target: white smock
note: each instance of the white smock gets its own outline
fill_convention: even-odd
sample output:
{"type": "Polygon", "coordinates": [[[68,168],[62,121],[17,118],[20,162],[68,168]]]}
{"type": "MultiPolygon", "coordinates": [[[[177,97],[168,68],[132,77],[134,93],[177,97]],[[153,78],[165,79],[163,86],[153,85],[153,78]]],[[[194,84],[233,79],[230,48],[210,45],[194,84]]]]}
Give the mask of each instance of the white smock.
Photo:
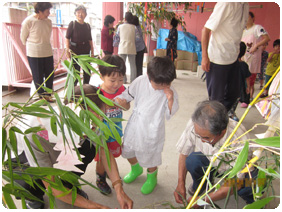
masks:
{"type": "Polygon", "coordinates": [[[178,104],[178,98],[177,94],[175,90],[172,86],[170,87],[174,94],[174,100],[171,112],[168,107],[168,101],[166,95],[163,90],[155,90],[152,86],[147,75],[139,77],[135,80],[132,83],[118,98],[124,99],[128,102],[134,101],[134,107],[133,112],[129,120],[125,129],[124,136],[123,146],[137,152],[156,153],[160,153],[162,152],[165,139],[165,116],[168,121],[175,113],[176,113],[179,107],[178,104]]]}

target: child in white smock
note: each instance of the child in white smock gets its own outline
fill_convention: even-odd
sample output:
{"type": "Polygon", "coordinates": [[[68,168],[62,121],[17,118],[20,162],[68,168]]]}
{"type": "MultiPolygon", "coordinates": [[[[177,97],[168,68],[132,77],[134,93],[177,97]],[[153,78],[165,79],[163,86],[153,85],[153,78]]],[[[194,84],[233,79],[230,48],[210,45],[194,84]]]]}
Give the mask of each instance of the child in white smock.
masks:
{"type": "Polygon", "coordinates": [[[162,162],[161,155],[165,139],[165,118],[169,119],[175,114],[178,109],[178,100],[177,93],[171,85],[175,75],[175,67],[172,61],[167,57],[155,57],[148,63],[147,70],[147,74],[139,77],[133,81],[129,88],[116,98],[116,101],[126,108],[129,108],[129,102],[134,101],[134,109],[125,129],[122,150],[122,157],[127,158],[131,166],[131,172],[124,177],[124,183],[132,183],[137,177],[143,173],[143,167],[147,167],[147,179],[140,190],[144,194],[148,194],[153,191],[157,183],[157,168],[162,162]],[[122,100],[127,100],[127,105],[123,105],[122,100]]]}

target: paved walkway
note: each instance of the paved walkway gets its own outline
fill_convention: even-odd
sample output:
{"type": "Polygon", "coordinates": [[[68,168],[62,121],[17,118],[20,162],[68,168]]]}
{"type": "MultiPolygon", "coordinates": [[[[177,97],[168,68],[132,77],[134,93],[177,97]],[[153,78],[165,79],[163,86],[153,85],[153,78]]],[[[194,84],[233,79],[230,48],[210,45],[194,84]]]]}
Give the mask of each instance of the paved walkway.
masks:
{"type": "MultiPolygon", "coordinates": [[[[175,202],[173,194],[175,188],[177,184],[178,162],[178,158],[179,154],[176,150],[175,145],[182,133],[198,102],[208,98],[205,82],[200,79],[195,72],[185,71],[181,71],[177,70],[177,78],[173,83],[174,88],[178,91],[180,109],[173,118],[166,123],[166,139],[163,154],[162,153],[163,163],[159,168],[158,175],[158,184],[153,192],[148,195],[143,195],[140,191],[141,188],[146,179],[146,170],[133,184],[124,184],[124,191],[134,200],[134,208],[138,209],[147,208],[172,208],[168,205],[170,204],[176,207],[182,207],[175,202]]],[[[86,186],[82,189],[87,192],[90,199],[113,208],[119,207],[119,206],[114,193],[106,197],[88,186],[86,186]]],[[[255,123],[263,123],[264,120],[254,106],[250,111],[243,123],[246,129],[250,129],[255,123]]],[[[29,97],[29,89],[19,89],[21,90],[1,99],[4,103],[9,101],[22,102],[29,97]]],[[[124,177],[130,170],[130,164],[120,156],[117,161],[121,177],[124,177]]],[[[88,168],[84,176],[85,179],[94,184],[96,179],[95,170],[96,164],[93,162],[88,168]]],[[[266,128],[261,127],[255,129],[251,134],[252,138],[256,133],[262,133],[266,128]]],[[[73,208],[70,206],[65,204],[58,200],[57,203],[57,208],[73,208]]],[[[236,204],[234,199],[232,196],[230,202],[229,200],[228,208],[236,208],[236,204]]],[[[245,111],[239,105],[236,112],[239,118],[245,111]]],[[[96,84],[99,82],[99,78],[92,76],[90,84],[96,84]]],[[[124,118],[128,119],[132,111],[132,107],[129,111],[124,112],[124,118]]],[[[186,182],[187,187],[192,182],[189,173],[186,182]]],[[[244,202],[240,199],[238,208],[242,208],[244,206],[244,202]]],[[[258,93],[259,84],[255,84],[256,93],[258,93]]],[[[219,201],[218,204],[223,207],[225,201],[219,201]]],[[[125,121],[122,126],[125,127],[126,123],[125,121]]]]}

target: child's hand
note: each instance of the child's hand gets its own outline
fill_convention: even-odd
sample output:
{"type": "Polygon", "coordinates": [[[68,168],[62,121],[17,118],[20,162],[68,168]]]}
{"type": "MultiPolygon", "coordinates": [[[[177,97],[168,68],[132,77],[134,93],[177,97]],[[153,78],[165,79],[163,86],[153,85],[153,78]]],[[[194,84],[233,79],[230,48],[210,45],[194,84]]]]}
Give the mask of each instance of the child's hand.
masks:
{"type": "Polygon", "coordinates": [[[166,95],[166,96],[168,100],[168,101],[173,100],[173,91],[169,88],[171,87],[165,87],[167,88],[163,88],[165,89],[163,90],[166,95]]]}
{"type": "Polygon", "coordinates": [[[125,100],[126,99],[115,98],[114,101],[121,106],[127,110],[130,108],[130,103],[125,100]]]}

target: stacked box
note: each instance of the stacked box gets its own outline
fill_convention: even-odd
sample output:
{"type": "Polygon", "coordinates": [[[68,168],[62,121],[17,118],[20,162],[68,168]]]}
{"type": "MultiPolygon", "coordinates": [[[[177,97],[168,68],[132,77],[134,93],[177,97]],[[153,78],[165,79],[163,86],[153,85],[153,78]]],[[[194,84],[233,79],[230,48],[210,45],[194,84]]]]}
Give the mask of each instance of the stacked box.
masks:
{"type": "MultiPolygon", "coordinates": [[[[189,70],[195,72],[197,71],[198,61],[197,54],[195,53],[189,52],[187,51],[177,50],[177,58],[176,58],[174,63],[177,70],[189,70]]],[[[166,56],[166,49],[156,49],[156,56],[157,56],[161,57],[166,56]]]]}
{"type": "Polygon", "coordinates": [[[178,56],[176,60],[175,61],[175,65],[177,70],[190,70],[194,72],[198,71],[197,70],[198,62],[198,58],[196,53],[192,53],[192,52],[178,50],[177,53],[178,56]]]}

